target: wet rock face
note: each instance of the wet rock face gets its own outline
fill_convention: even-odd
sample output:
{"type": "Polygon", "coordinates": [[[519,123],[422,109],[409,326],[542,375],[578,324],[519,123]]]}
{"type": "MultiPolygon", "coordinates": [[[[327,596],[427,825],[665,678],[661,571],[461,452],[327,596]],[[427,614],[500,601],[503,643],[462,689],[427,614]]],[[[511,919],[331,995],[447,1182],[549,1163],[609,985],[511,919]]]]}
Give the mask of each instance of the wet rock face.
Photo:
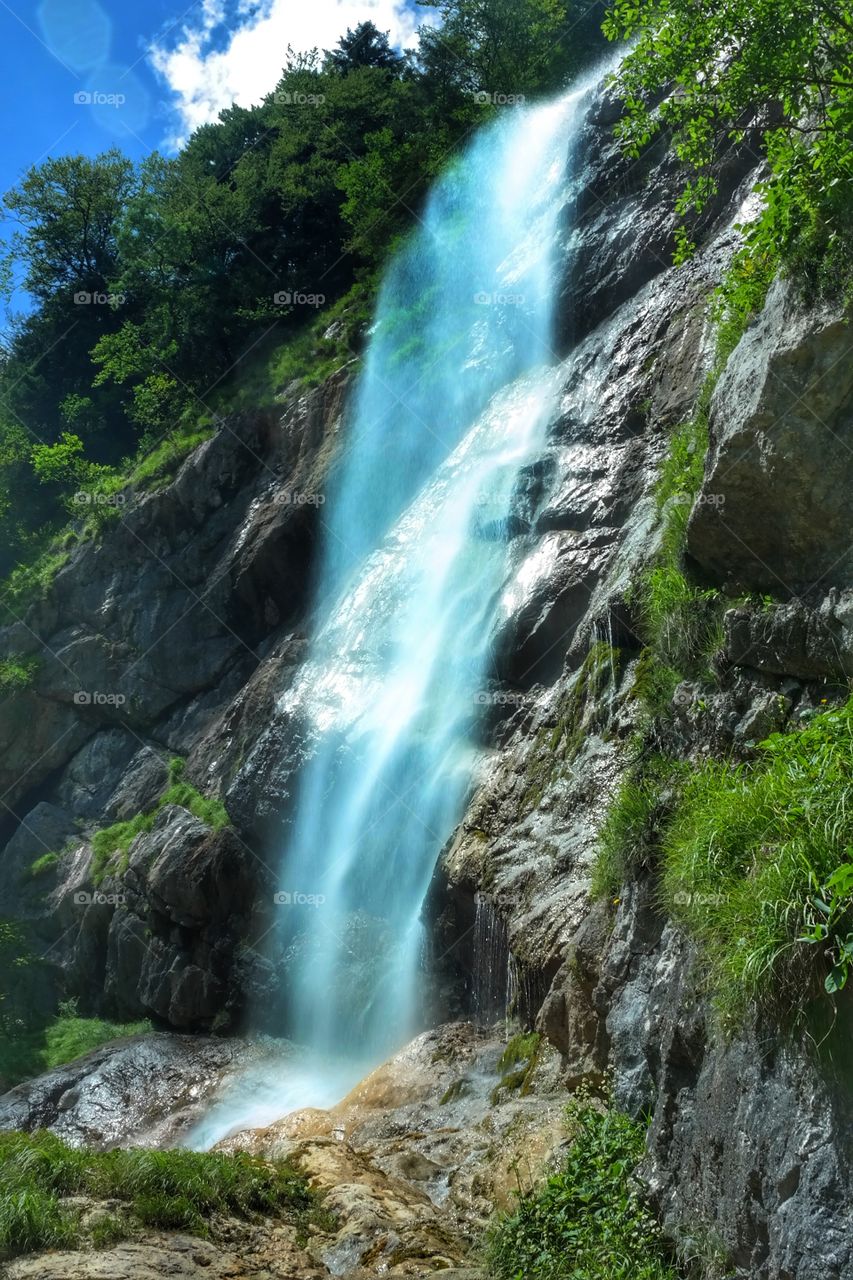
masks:
{"type": "MultiPolygon", "coordinates": [[[[0,777],[6,805],[0,861],[0,911],[29,922],[62,991],[80,996],[84,1009],[121,1017],[153,1016],[182,1029],[208,1028],[216,1021],[236,1020],[260,980],[250,963],[252,938],[270,926],[255,909],[273,900],[260,825],[245,819],[236,796],[233,829],[215,834],[182,809],[159,815],[154,830],[138,838],[123,868],[113,864],[105,881],[96,875],[89,840],[93,831],[152,812],[166,790],[170,755],[189,756],[186,778],[206,794],[225,796],[270,722],[305,647],[297,629],[303,624],[318,533],[319,505],[297,501],[300,494],[320,494],[334,451],[349,378],[345,369],[321,388],[274,411],[234,417],[189,457],[172,483],[137,502],[101,542],[82,544],[23,622],[0,631],[0,653],[40,655],[34,685],[5,699],[0,724],[0,777]],[[27,879],[34,861],[55,854],[37,882],[27,879]]],[[[257,807],[265,788],[261,763],[250,775],[254,789],[244,808],[257,807]]]]}
{"type": "Polygon", "coordinates": [[[689,553],[719,581],[780,594],[848,585],[853,574],[853,552],[850,545],[850,494],[853,483],[853,366],[849,358],[849,327],[839,311],[805,308],[790,285],[779,281],[771,289],[764,312],[739,342],[716,389],[711,410],[711,445],[701,497],[691,516],[687,537],[689,553]]]}

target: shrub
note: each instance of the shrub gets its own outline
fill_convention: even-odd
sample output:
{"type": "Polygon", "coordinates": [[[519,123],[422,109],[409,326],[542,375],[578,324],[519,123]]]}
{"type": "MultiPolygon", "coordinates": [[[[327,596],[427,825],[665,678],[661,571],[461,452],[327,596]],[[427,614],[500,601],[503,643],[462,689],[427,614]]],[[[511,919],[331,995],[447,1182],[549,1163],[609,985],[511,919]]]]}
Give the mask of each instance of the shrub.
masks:
{"type": "Polygon", "coordinates": [[[121,874],[127,867],[130,847],[136,837],[151,830],[159,812],[168,805],[177,805],[185,808],[201,821],[216,830],[226,827],[230,821],[224,804],[217,798],[203,796],[198,790],[182,780],[185,763],[181,758],[172,758],[169,770],[169,784],[152,810],[136,815],[132,819],[117,823],[94,834],[91,840],[93,854],[92,873],[93,883],[98,886],[110,871],[121,874]]]}
{"type": "Polygon", "coordinates": [[[633,1172],[644,1154],[644,1128],[618,1112],[599,1110],[588,1104],[576,1104],[569,1108],[572,1142],[562,1168],[538,1192],[522,1195],[516,1211],[501,1218],[488,1237],[487,1258],[495,1280],[675,1280],[676,1274],[660,1228],[646,1206],[633,1172]]]}
{"type": "Polygon", "coordinates": [[[0,660],[0,695],[16,692],[31,685],[38,668],[38,660],[33,657],[26,657],[18,655],[13,655],[0,660]]]}

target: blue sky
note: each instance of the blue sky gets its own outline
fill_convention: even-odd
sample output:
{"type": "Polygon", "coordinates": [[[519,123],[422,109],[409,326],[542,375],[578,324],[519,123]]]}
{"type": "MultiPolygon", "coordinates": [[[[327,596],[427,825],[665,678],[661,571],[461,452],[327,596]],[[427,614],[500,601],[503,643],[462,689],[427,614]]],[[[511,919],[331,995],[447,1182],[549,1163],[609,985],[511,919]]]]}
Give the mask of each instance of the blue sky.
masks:
{"type": "Polygon", "coordinates": [[[420,10],[409,0],[219,0],[0,0],[0,91],[4,125],[0,147],[0,192],[10,189],[29,167],[53,155],[80,152],[93,155],[114,145],[136,160],[155,149],[174,151],[191,130],[234,101],[248,106],[274,87],[290,44],[296,49],[331,46],[347,27],[369,17],[399,45],[412,44],[415,26],[431,12],[420,10]]]}

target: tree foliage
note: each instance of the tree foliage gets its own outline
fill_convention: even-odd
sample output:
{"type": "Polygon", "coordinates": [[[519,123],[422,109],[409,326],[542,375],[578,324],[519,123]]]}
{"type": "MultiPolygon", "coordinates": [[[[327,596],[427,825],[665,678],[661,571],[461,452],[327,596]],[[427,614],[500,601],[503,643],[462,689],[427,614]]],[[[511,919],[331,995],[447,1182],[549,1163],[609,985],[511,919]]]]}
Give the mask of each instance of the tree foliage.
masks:
{"type": "Polygon", "coordinates": [[[635,154],[663,129],[671,133],[676,151],[692,172],[679,206],[685,217],[682,245],[689,247],[689,219],[714,192],[713,162],[726,138],[741,140],[749,123],[758,123],[770,172],[761,186],[765,211],[750,232],[750,244],[757,254],[770,254],[793,270],[813,289],[850,287],[853,249],[853,77],[849,55],[853,39],[853,5],[850,0],[614,0],[604,26],[609,38],[635,41],[615,78],[628,107],[619,128],[625,144],[635,154]]]}

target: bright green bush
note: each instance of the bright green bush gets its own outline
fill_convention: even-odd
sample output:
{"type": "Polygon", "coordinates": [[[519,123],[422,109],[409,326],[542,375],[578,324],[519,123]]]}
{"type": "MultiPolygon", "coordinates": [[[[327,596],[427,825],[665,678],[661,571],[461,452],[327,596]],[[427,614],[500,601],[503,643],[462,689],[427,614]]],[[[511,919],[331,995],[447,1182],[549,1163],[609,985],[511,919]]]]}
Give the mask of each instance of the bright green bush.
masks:
{"type": "Polygon", "coordinates": [[[538,1191],[522,1196],[515,1212],[503,1217],[490,1233],[486,1251],[491,1274],[497,1280],[677,1280],[669,1250],[658,1225],[645,1204],[634,1172],[644,1153],[645,1135],[643,1127],[615,1111],[602,1111],[590,1105],[575,1105],[569,1109],[572,1142],[562,1168],[538,1191]]]}

